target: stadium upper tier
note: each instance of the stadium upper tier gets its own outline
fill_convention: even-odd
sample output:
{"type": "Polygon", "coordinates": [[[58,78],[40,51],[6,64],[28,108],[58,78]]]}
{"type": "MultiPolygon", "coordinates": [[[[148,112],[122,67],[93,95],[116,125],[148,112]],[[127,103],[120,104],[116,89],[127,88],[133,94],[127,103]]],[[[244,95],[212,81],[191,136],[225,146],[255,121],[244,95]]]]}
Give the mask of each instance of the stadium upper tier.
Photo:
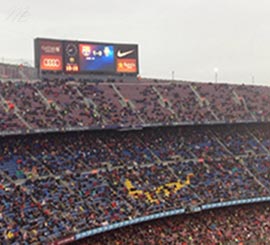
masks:
{"type": "Polygon", "coordinates": [[[110,225],[168,211],[184,209],[188,211],[208,204],[270,196],[270,124],[265,124],[220,126],[191,126],[156,128],[150,128],[138,131],[119,132],[115,131],[93,131],[21,136],[7,136],[0,139],[0,240],[5,244],[44,244],[67,236],[74,239],[75,235],[100,227],[106,227],[110,225]]]}
{"type": "Polygon", "coordinates": [[[169,82],[143,79],[139,81],[135,79],[125,82],[104,82],[100,80],[82,80],[74,81],[51,79],[51,80],[31,82],[0,82],[0,126],[1,134],[36,132],[43,131],[59,131],[84,129],[124,128],[132,128],[152,126],[169,125],[204,124],[270,121],[270,87],[240,85],[169,82]]]}

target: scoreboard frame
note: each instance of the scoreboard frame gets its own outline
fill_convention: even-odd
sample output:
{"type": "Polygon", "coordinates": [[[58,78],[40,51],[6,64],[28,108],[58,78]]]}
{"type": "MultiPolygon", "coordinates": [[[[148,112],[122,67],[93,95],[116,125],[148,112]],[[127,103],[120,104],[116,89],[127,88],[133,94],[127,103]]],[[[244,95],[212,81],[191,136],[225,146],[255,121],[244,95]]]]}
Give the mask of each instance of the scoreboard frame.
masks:
{"type": "Polygon", "coordinates": [[[135,76],[139,74],[139,50],[137,44],[110,43],[104,42],[69,40],[65,40],[46,38],[35,38],[34,42],[35,66],[40,73],[45,72],[57,74],[79,75],[84,74],[102,74],[119,75],[126,74],[135,76]]]}

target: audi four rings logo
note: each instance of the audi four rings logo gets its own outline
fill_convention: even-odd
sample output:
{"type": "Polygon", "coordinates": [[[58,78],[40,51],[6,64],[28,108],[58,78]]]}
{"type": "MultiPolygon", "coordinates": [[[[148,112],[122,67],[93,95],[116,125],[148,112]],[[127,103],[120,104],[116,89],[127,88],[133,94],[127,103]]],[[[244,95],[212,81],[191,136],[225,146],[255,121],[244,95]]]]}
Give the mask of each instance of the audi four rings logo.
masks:
{"type": "Polygon", "coordinates": [[[60,67],[61,65],[61,64],[60,60],[56,59],[45,58],[43,61],[44,66],[49,67],[60,67]]]}

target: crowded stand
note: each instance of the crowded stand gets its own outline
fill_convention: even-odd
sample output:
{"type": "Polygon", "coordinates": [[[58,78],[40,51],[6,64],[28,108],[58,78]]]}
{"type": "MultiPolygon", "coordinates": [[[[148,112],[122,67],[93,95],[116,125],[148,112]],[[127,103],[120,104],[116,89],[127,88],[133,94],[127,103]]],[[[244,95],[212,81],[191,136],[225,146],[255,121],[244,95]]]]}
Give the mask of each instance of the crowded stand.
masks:
{"type": "Polygon", "coordinates": [[[226,146],[229,151],[236,155],[259,154],[266,154],[266,152],[265,148],[263,144],[260,144],[260,142],[255,136],[250,133],[249,128],[249,127],[239,127],[231,125],[230,126],[226,125],[225,128],[225,132],[224,130],[224,126],[220,127],[216,132],[216,133],[218,137],[226,146]]]}
{"type": "Polygon", "coordinates": [[[166,104],[162,105],[159,100],[160,99],[158,94],[153,88],[152,84],[141,84],[139,87],[135,84],[132,85],[128,84],[122,84],[117,87],[120,92],[124,97],[126,101],[130,101],[136,109],[137,114],[144,122],[149,124],[160,123],[166,124],[176,120],[175,117],[175,113],[166,108],[166,104]]]}
{"type": "Polygon", "coordinates": [[[134,128],[155,125],[176,125],[255,122],[269,121],[269,110],[268,106],[270,102],[269,87],[239,85],[195,83],[146,80],[140,80],[129,82],[120,81],[110,82],[99,80],[95,83],[82,79],[62,79],[58,78],[32,82],[14,81],[0,81],[0,113],[5,120],[1,120],[2,133],[13,131],[23,131],[27,130],[37,132],[46,130],[61,131],[70,129],[101,128],[134,128]],[[259,99],[258,93],[263,94],[259,99]]]}
{"type": "Polygon", "coordinates": [[[160,93],[163,99],[162,98],[163,103],[172,109],[176,114],[177,119],[182,122],[201,122],[201,123],[205,122],[214,121],[215,119],[204,100],[197,96],[191,89],[194,89],[192,84],[184,83],[178,84],[174,83],[176,84],[164,85],[160,84],[156,86],[157,89],[160,93]]]}
{"type": "MultiPolygon", "coordinates": [[[[129,83],[123,79],[104,79],[100,78],[90,80],[84,79],[58,78],[24,82],[20,81],[0,81],[0,183],[0,239],[4,245],[56,243],[66,237],[74,237],[78,234],[116,224],[170,211],[181,210],[185,213],[201,211],[204,205],[270,197],[269,167],[270,163],[269,151],[270,147],[269,104],[268,87],[222,84],[164,81],[132,78],[129,83]],[[263,94],[261,99],[257,94],[263,94]]],[[[265,241],[268,227],[267,205],[257,205],[248,216],[249,205],[240,210],[237,217],[236,209],[227,209],[217,218],[217,211],[204,211],[199,214],[184,215],[157,221],[157,225],[150,223],[125,228],[127,233],[139,233],[137,244],[143,244],[147,235],[147,243],[154,244],[170,242],[178,244],[198,244],[202,241],[209,244],[217,242],[244,241],[246,234],[251,241],[258,239],[265,241]],[[264,218],[257,219],[251,227],[246,224],[257,215],[264,218]],[[169,237],[171,226],[175,226],[173,237],[169,237]],[[239,231],[246,227],[242,235],[239,231]],[[238,224],[237,219],[244,220],[238,224]],[[264,235],[258,236],[260,230],[264,235]],[[236,212],[229,216],[230,211],[236,212]]],[[[105,234],[86,241],[85,244],[128,244],[132,235],[123,236],[121,231],[117,231],[115,235],[105,234]]]]}
{"type": "Polygon", "coordinates": [[[270,187],[268,166],[270,161],[267,150],[270,137],[269,125],[254,124],[250,125],[235,125],[229,130],[227,125],[184,126],[151,128],[138,131],[130,131],[120,132],[109,130],[43,134],[36,134],[25,136],[6,136],[1,139],[0,157],[1,195],[0,210],[1,238],[4,244],[42,244],[55,241],[89,230],[166,211],[179,209],[188,210],[207,204],[269,196],[270,187]]]}
{"type": "Polygon", "coordinates": [[[234,86],[226,84],[201,84],[196,84],[195,86],[202,99],[207,102],[215,115],[222,121],[230,122],[245,121],[249,121],[253,119],[251,114],[249,110],[245,108],[243,100],[240,100],[235,91],[234,86]]]}
{"type": "Polygon", "coordinates": [[[241,85],[243,86],[236,86],[235,90],[238,95],[239,100],[246,105],[251,112],[252,112],[253,118],[254,118],[259,121],[266,121],[269,119],[270,115],[270,110],[268,105],[270,97],[269,94],[269,87],[263,86],[247,86],[241,85]]]}
{"type": "Polygon", "coordinates": [[[83,85],[78,88],[84,96],[88,101],[92,101],[95,106],[96,104],[96,109],[102,116],[103,124],[108,125],[114,126],[125,125],[127,126],[140,124],[139,120],[135,113],[127,102],[122,100],[116,92],[112,84],[99,84],[95,86],[88,83],[84,83],[83,85]]]}
{"type": "MultiPolygon", "coordinates": [[[[61,122],[67,123],[61,126],[65,127],[79,127],[91,125],[96,124],[98,120],[95,120],[93,113],[93,106],[88,105],[84,102],[82,97],[77,90],[75,86],[69,86],[69,84],[65,83],[56,80],[55,82],[50,82],[50,81],[42,83],[38,83],[36,88],[46,101],[47,105],[54,110],[56,115],[57,115],[61,122]]],[[[54,126],[57,128],[57,125],[54,126]]]]}
{"type": "Polygon", "coordinates": [[[14,83],[10,82],[0,84],[1,94],[6,102],[8,106],[8,113],[13,113],[14,109],[23,119],[21,120],[25,127],[32,128],[36,128],[36,129],[49,127],[50,128],[58,128],[65,125],[63,123],[64,121],[60,119],[55,108],[51,105],[44,103],[41,96],[38,92],[31,84],[18,82],[14,83]]]}
{"type": "Polygon", "coordinates": [[[201,213],[197,213],[172,217],[132,226],[120,229],[92,237],[76,243],[74,245],[101,245],[105,244],[116,245],[138,245],[147,244],[151,245],[174,244],[180,245],[197,244],[259,244],[266,245],[270,243],[269,233],[270,229],[270,225],[269,204],[260,204],[256,205],[251,205],[226,208],[208,211],[201,213]]]}
{"type": "Polygon", "coordinates": [[[15,111],[8,111],[8,109],[4,106],[0,104],[0,128],[1,132],[5,132],[12,131],[16,132],[18,129],[22,130],[26,129],[26,128],[21,121],[14,112],[15,111]]]}

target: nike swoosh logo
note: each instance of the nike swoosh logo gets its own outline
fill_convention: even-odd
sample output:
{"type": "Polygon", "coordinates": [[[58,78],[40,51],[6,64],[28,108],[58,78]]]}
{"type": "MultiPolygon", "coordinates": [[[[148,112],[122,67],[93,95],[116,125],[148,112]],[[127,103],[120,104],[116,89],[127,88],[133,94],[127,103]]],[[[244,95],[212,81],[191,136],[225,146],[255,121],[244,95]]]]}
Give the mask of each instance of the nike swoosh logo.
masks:
{"type": "Polygon", "coordinates": [[[125,52],[121,52],[121,50],[118,50],[117,55],[119,58],[125,57],[126,56],[134,52],[134,50],[130,50],[125,52]]]}

